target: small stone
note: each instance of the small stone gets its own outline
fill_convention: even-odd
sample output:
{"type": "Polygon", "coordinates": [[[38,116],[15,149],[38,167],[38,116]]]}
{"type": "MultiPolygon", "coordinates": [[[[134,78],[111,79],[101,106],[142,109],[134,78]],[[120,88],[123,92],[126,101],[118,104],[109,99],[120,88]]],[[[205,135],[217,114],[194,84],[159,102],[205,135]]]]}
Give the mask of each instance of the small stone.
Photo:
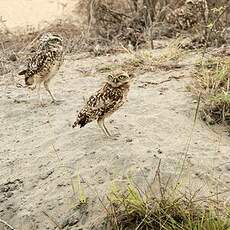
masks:
{"type": "Polygon", "coordinates": [[[42,201],[39,201],[37,204],[39,207],[42,203],[42,201]]]}
{"type": "Polygon", "coordinates": [[[46,172],[39,176],[41,177],[38,177],[42,180],[44,180],[48,178],[49,176],[53,174],[54,170],[50,170],[46,172]]]}
{"type": "Polygon", "coordinates": [[[134,141],[130,138],[127,138],[126,141],[128,143],[130,143],[134,141]]]}
{"type": "Polygon", "coordinates": [[[17,56],[15,54],[11,54],[9,57],[9,60],[14,62],[17,61],[17,56]]]}
{"type": "Polygon", "coordinates": [[[9,203],[6,207],[7,210],[9,210],[13,208],[13,204],[11,203],[9,203]]]}
{"type": "Polygon", "coordinates": [[[67,219],[67,225],[65,226],[72,226],[76,225],[79,221],[79,218],[77,216],[73,215],[71,216],[67,219]]]}
{"type": "Polygon", "coordinates": [[[223,170],[219,167],[217,167],[216,170],[220,172],[223,170]]]}
{"type": "Polygon", "coordinates": [[[146,167],[144,167],[144,169],[146,172],[150,172],[150,169],[146,167]]]}
{"type": "Polygon", "coordinates": [[[47,209],[49,210],[53,210],[55,206],[52,204],[48,204],[47,209]]]}
{"type": "Polygon", "coordinates": [[[98,182],[99,184],[103,184],[104,183],[104,179],[102,178],[98,178],[98,182]]]}
{"type": "Polygon", "coordinates": [[[10,188],[8,186],[4,186],[0,188],[0,192],[4,193],[8,191],[9,191],[10,188]]]}
{"type": "Polygon", "coordinates": [[[57,187],[65,187],[67,185],[63,182],[61,182],[57,184],[57,187]]]}
{"type": "Polygon", "coordinates": [[[59,207],[60,206],[64,204],[65,203],[61,200],[59,201],[58,202],[59,207]]]}
{"type": "Polygon", "coordinates": [[[161,149],[159,149],[157,150],[158,154],[162,154],[163,153],[161,149]]]}
{"type": "Polygon", "coordinates": [[[226,170],[229,171],[230,171],[230,165],[226,165],[226,170]]]}
{"type": "Polygon", "coordinates": [[[10,191],[6,193],[6,197],[9,198],[12,196],[13,196],[13,192],[10,191]]]}
{"type": "Polygon", "coordinates": [[[32,188],[36,188],[37,186],[37,184],[33,184],[32,187],[32,188]]]}
{"type": "Polygon", "coordinates": [[[122,178],[122,180],[126,180],[127,178],[127,176],[123,175],[122,178]]]}

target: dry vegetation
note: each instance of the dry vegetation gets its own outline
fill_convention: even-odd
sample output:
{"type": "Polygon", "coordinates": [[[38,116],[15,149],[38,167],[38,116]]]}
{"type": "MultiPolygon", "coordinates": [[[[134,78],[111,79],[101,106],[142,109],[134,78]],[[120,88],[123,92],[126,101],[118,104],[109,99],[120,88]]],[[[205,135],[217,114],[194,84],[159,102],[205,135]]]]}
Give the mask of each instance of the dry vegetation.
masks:
{"type": "MultiPolygon", "coordinates": [[[[69,21],[58,21],[51,24],[42,31],[37,31],[33,28],[29,28],[24,31],[13,33],[7,28],[0,32],[1,38],[0,56],[1,74],[8,72],[22,63],[30,51],[33,50],[34,40],[40,36],[40,34],[46,31],[52,31],[60,33],[65,39],[65,47],[67,53],[72,53],[89,51],[97,55],[103,55],[109,53],[131,51],[141,48],[154,48],[153,40],[162,38],[175,37],[182,33],[185,37],[190,33],[194,33],[193,37],[189,36],[187,44],[181,44],[180,48],[199,48],[205,46],[220,46],[228,41],[229,11],[229,3],[218,1],[218,3],[212,1],[208,1],[209,9],[209,16],[207,22],[198,24],[188,29],[184,30],[177,28],[175,24],[167,22],[166,17],[171,12],[184,4],[183,0],[159,1],[149,1],[145,0],[141,1],[132,0],[122,1],[117,1],[90,0],[86,1],[81,1],[76,7],[76,13],[82,16],[85,20],[84,26],[80,25],[76,25],[69,21]]],[[[4,21],[0,21],[0,23],[4,25],[4,21]]]]}
{"type": "Polygon", "coordinates": [[[217,57],[215,58],[211,58],[207,60],[203,63],[200,63],[197,68],[197,72],[195,76],[196,78],[195,85],[193,86],[193,90],[197,95],[201,94],[202,106],[202,118],[210,124],[221,123],[221,122],[229,124],[230,116],[230,99],[229,95],[230,79],[230,58],[228,57],[222,58],[224,57],[217,57]]]}
{"type": "Polygon", "coordinates": [[[213,196],[199,198],[199,190],[192,194],[191,191],[180,192],[178,188],[163,185],[160,180],[160,175],[157,175],[155,183],[155,188],[157,184],[158,192],[151,189],[152,183],[148,188],[147,192],[130,181],[124,192],[124,188],[120,189],[115,186],[114,185],[113,190],[108,196],[109,205],[106,209],[106,216],[103,220],[104,229],[112,229],[116,230],[125,229],[148,229],[183,230],[192,230],[190,229],[199,230],[228,230],[230,226],[230,217],[229,210],[225,209],[222,202],[213,196]]]}
{"type": "Polygon", "coordinates": [[[148,72],[153,72],[157,69],[161,69],[167,71],[174,69],[179,69],[183,67],[183,65],[181,62],[183,58],[188,52],[181,48],[180,44],[184,39],[180,37],[173,40],[166,45],[162,48],[160,53],[153,52],[155,50],[143,49],[139,50],[135,52],[129,50],[122,46],[124,50],[129,54],[129,58],[121,64],[101,65],[96,71],[103,72],[107,72],[112,71],[118,68],[121,68],[129,72],[139,72],[143,73],[148,72]]]}
{"type": "MultiPolygon", "coordinates": [[[[85,7],[88,7],[88,22],[91,33],[97,38],[98,42],[105,44],[112,41],[115,42],[119,41],[126,45],[131,44],[135,50],[144,43],[149,42],[150,44],[153,39],[165,37],[171,37],[184,32],[181,27],[177,27],[177,21],[168,21],[166,16],[170,14],[175,10],[183,6],[184,1],[177,1],[173,0],[169,1],[146,1],[148,0],[138,1],[134,0],[122,2],[95,0],[84,1],[85,7]]],[[[224,41],[227,24],[229,24],[229,3],[225,2],[220,2],[208,1],[209,10],[206,14],[206,19],[202,22],[196,21],[197,25],[186,28],[187,32],[199,33],[201,41],[205,38],[208,45],[221,45],[224,41]]],[[[198,9],[195,13],[199,14],[198,9]]],[[[195,18],[195,14],[191,17],[195,18]]]]}

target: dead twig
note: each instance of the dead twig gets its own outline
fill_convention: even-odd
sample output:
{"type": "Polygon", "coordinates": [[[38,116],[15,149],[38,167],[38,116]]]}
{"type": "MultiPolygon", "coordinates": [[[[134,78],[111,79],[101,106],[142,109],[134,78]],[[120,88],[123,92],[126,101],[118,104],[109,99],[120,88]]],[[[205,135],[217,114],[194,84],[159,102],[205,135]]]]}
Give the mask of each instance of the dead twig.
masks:
{"type": "Polygon", "coordinates": [[[167,82],[172,81],[170,80],[174,79],[178,80],[187,76],[183,75],[180,75],[182,76],[170,76],[168,79],[158,82],[142,81],[141,82],[141,83],[153,85],[159,85],[164,83],[167,82]]]}
{"type": "Polygon", "coordinates": [[[57,228],[60,230],[62,230],[62,227],[53,219],[55,218],[49,217],[51,216],[44,211],[41,212],[53,223],[56,227],[57,228]]]}
{"type": "Polygon", "coordinates": [[[107,7],[107,5],[106,5],[102,3],[101,2],[101,7],[102,7],[112,14],[113,16],[117,15],[126,17],[127,18],[132,18],[130,16],[125,14],[121,12],[118,12],[107,7]]]}
{"type": "Polygon", "coordinates": [[[208,42],[209,44],[210,37],[217,23],[220,19],[225,13],[229,8],[230,10],[230,3],[229,3],[216,18],[212,24],[212,25],[208,33],[205,34],[205,44],[202,54],[202,59],[203,59],[208,47],[208,42]]]}
{"type": "Polygon", "coordinates": [[[12,230],[17,230],[5,221],[1,219],[0,218],[0,223],[4,224],[6,226],[12,230]]]}
{"type": "Polygon", "coordinates": [[[181,180],[183,172],[184,172],[186,162],[188,158],[188,155],[190,148],[192,140],[192,138],[195,128],[198,116],[198,114],[200,107],[201,96],[202,94],[200,93],[198,98],[198,102],[197,104],[195,113],[193,123],[188,139],[185,149],[184,157],[182,161],[182,164],[180,172],[178,177],[176,185],[177,183],[178,185],[180,180],[181,180]]]}

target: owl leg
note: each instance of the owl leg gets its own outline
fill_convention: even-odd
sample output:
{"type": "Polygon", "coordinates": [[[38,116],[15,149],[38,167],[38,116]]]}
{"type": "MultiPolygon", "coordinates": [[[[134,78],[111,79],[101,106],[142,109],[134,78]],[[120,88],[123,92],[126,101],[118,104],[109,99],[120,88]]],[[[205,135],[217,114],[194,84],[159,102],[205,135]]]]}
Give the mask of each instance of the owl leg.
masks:
{"type": "Polygon", "coordinates": [[[44,84],[44,86],[47,92],[48,92],[52,99],[52,102],[55,103],[57,102],[55,98],[52,94],[49,88],[49,81],[45,81],[44,84]]]}
{"type": "Polygon", "coordinates": [[[40,81],[37,85],[38,87],[37,86],[37,91],[39,103],[41,106],[44,106],[40,92],[41,85],[40,81]]]}
{"type": "Polygon", "coordinates": [[[98,119],[97,122],[99,126],[107,137],[110,137],[111,136],[104,124],[104,119],[98,119]]]}
{"type": "Polygon", "coordinates": [[[105,127],[104,119],[102,119],[102,124],[105,130],[110,137],[111,135],[106,126],[105,127]]]}

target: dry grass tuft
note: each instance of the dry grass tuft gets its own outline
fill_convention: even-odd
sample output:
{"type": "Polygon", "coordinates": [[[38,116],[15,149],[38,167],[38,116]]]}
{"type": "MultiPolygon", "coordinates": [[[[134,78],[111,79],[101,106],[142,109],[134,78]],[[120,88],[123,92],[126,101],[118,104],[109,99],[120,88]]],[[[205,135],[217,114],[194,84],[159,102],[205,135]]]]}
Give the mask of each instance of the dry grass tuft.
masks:
{"type": "MultiPolygon", "coordinates": [[[[152,1],[146,0],[142,1],[132,0],[119,1],[105,0],[89,0],[85,1],[81,0],[82,7],[88,18],[89,32],[90,36],[97,38],[98,42],[108,45],[118,42],[120,42],[126,47],[131,44],[135,50],[141,47],[147,47],[149,42],[151,44],[151,48],[153,48],[153,40],[165,37],[171,38],[176,36],[178,34],[187,34],[191,39],[192,37],[190,44],[187,44],[186,48],[192,48],[216,45],[219,46],[226,42],[226,29],[229,25],[229,4],[224,0],[218,2],[214,2],[211,0],[207,0],[209,8],[204,12],[205,16],[205,20],[202,24],[200,20],[188,29],[179,29],[175,27],[175,22],[170,20],[166,20],[166,15],[183,6],[185,1],[180,1],[170,0],[164,1],[156,0],[152,1]]],[[[197,15],[193,15],[193,19],[194,21],[197,15]]],[[[188,23],[184,17],[184,22],[188,23]]],[[[200,13],[195,11],[193,14],[200,13]]],[[[187,17],[192,16],[188,14],[187,17]]]]}
{"type": "Polygon", "coordinates": [[[170,61],[178,61],[182,59],[187,53],[186,51],[181,48],[181,43],[183,42],[184,38],[180,37],[173,40],[171,41],[167,47],[163,49],[159,58],[156,58],[159,60],[155,60],[160,64],[160,63],[164,63],[170,61]]]}
{"type": "Polygon", "coordinates": [[[131,58],[123,64],[122,68],[127,68],[132,70],[135,69],[140,69],[143,71],[154,71],[157,69],[162,69],[167,71],[170,70],[174,68],[180,68],[180,65],[178,64],[187,53],[188,52],[181,48],[180,49],[180,45],[182,38],[177,38],[169,43],[166,47],[162,49],[160,53],[157,54],[155,51],[151,50],[142,50],[133,54],[131,58]]]}
{"type": "Polygon", "coordinates": [[[212,58],[198,65],[196,74],[195,75],[195,79],[196,79],[195,83],[192,87],[192,91],[197,95],[201,94],[201,99],[202,105],[201,110],[202,118],[210,124],[221,123],[225,123],[230,124],[230,80],[230,57],[226,57],[222,58],[216,57],[218,58],[212,58]]]}
{"type": "Polygon", "coordinates": [[[150,230],[154,229],[159,230],[159,229],[172,230],[218,230],[228,230],[230,227],[230,216],[227,209],[220,207],[221,201],[217,202],[208,198],[199,199],[197,193],[192,194],[190,193],[180,193],[177,189],[167,186],[159,185],[159,192],[155,192],[151,189],[144,193],[138,186],[131,182],[125,189],[125,192],[115,186],[114,186],[112,191],[108,197],[109,205],[106,209],[106,217],[103,219],[104,229],[118,230],[123,229],[135,230],[140,229],[150,230]]]}
{"type": "Polygon", "coordinates": [[[116,69],[121,68],[129,72],[135,72],[139,71],[144,72],[153,72],[157,70],[157,69],[161,69],[165,71],[168,71],[174,69],[183,68],[183,64],[179,62],[182,61],[184,56],[189,52],[184,50],[185,49],[180,48],[180,45],[182,38],[178,38],[174,40],[173,40],[164,48],[161,51],[147,50],[142,49],[134,52],[127,49],[125,50],[128,54],[128,59],[122,63],[118,64],[104,65],[100,65],[97,69],[98,72],[107,72],[112,71],[116,69]]]}

